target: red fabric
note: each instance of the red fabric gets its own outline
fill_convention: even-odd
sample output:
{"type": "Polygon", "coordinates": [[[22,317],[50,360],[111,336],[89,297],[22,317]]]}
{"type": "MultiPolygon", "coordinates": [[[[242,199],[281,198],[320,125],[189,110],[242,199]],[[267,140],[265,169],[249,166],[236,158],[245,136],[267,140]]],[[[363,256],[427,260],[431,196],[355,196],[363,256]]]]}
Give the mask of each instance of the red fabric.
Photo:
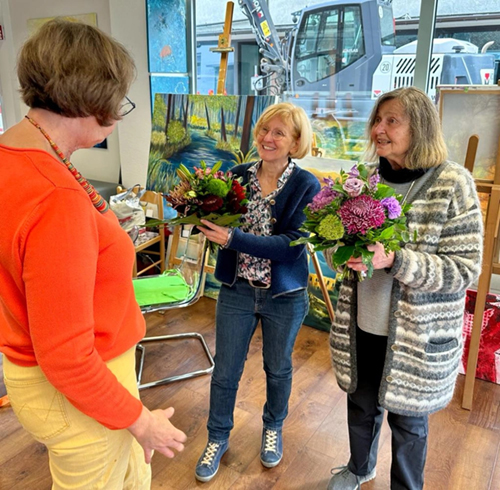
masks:
{"type": "MultiPolygon", "coordinates": [[[[483,316],[476,374],[477,378],[500,384],[500,341],[500,295],[488,294],[486,300],[485,308],[483,316]]],[[[464,368],[463,373],[466,369],[470,343],[470,338],[477,293],[471,290],[467,291],[465,312],[464,315],[464,341],[463,364],[464,368]]]]}
{"type": "Polygon", "coordinates": [[[111,211],[101,214],[96,210],[86,192],[62,164],[45,151],[13,149],[0,145],[0,187],[2,199],[2,219],[0,223],[0,349],[13,363],[23,366],[39,365],[49,380],[76,408],[111,429],[121,429],[130,426],[140,415],[142,404],[123,387],[105,365],[105,361],[115,358],[134,346],[145,334],[145,321],[135,300],[131,278],[135,251],[131,241],[111,211]]]}

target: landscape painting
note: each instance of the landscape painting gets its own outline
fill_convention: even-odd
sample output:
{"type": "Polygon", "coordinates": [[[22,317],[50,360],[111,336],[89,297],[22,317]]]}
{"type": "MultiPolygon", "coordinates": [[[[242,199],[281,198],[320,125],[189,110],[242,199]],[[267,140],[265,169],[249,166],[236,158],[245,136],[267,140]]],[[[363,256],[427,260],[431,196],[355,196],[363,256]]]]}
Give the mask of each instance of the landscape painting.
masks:
{"type": "Polygon", "coordinates": [[[258,157],[254,147],[252,133],[256,122],[264,110],[276,101],[275,96],[229,96],[173,94],[155,94],[147,183],[147,189],[168,193],[178,182],[176,171],[180,163],[191,169],[200,165],[200,161],[204,160],[209,168],[218,161],[222,161],[221,170],[225,171],[240,163],[255,161],[258,157]]]}
{"type": "MultiPolygon", "coordinates": [[[[258,119],[264,110],[276,101],[275,96],[229,96],[174,94],[155,94],[147,184],[148,189],[167,194],[178,182],[177,169],[180,163],[191,169],[199,166],[202,159],[210,168],[218,161],[222,162],[221,170],[225,171],[237,164],[256,161],[258,157],[253,142],[253,130],[258,119]]],[[[310,272],[308,289],[310,309],[304,324],[323,330],[330,330],[330,321],[314,267],[309,259],[310,272]]],[[[313,155],[297,161],[299,166],[312,172],[321,182],[326,176],[336,178],[341,168],[350,168],[351,162],[326,158],[313,150],[313,155]]],[[[322,253],[317,254],[332,303],[336,303],[335,274],[326,265],[322,253]]],[[[213,274],[207,274],[204,289],[204,295],[216,299],[219,291],[220,285],[213,274]]],[[[214,266],[216,257],[211,254],[208,265],[214,266]]]]}

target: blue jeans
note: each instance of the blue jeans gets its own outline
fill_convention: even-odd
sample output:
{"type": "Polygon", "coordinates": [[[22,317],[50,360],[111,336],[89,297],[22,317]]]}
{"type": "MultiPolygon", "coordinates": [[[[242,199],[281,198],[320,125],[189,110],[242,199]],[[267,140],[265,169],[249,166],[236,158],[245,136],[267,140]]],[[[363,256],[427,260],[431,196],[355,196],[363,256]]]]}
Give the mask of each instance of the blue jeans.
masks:
{"type": "Polygon", "coordinates": [[[216,320],[216,344],[215,367],[212,375],[210,399],[210,412],[207,426],[210,440],[217,441],[226,441],[234,424],[233,414],[237,392],[251,340],[260,319],[262,327],[264,370],[266,374],[267,396],[263,411],[264,428],[276,430],[281,428],[288,412],[288,403],[292,382],[292,352],[297,335],[308,309],[307,290],[301,290],[281,295],[273,299],[271,289],[256,289],[243,279],[238,279],[232,287],[222,285],[217,303],[216,320]]]}

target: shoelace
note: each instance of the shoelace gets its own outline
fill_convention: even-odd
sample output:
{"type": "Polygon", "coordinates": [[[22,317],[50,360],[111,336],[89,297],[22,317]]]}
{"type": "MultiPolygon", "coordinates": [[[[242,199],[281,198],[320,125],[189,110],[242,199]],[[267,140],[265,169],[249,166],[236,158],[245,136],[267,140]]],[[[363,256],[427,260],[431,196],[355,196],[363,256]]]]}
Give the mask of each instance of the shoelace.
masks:
{"type": "Polygon", "coordinates": [[[264,451],[267,452],[276,452],[277,450],[276,446],[277,440],[277,431],[267,430],[266,428],[265,435],[265,444],[264,451]]]}
{"type": "Polygon", "coordinates": [[[209,442],[205,451],[204,457],[203,458],[201,462],[201,464],[210,465],[220,445],[216,443],[209,442]]]}

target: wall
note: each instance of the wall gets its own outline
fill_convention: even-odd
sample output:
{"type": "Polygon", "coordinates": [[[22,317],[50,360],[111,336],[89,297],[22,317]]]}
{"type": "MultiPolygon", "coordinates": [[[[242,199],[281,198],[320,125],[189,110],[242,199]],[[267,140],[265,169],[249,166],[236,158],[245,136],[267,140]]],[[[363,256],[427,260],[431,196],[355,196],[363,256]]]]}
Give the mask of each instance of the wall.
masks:
{"type": "Polygon", "coordinates": [[[0,21],[4,26],[6,40],[0,43],[0,86],[3,96],[3,112],[5,128],[11,126],[22,118],[28,108],[20,101],[17,91],[18,87],[15,72],[15,61],[17,52],[28,35],[27,20],[31,18],[51,17],[58,15],[73,15],[85,13],[96,13],[99,28],[112,35],[130,50],[136,62],[138,75],[130,91],[130,98],[137,104],[137,108],[118,125],[118,129],[109,137],[107,150],[95,149],[78,150],[72,157],[72,161],[85,177],[99,180],[117,182],[121,174],[124,185],[128,186],[137,183],[144,184],[146,179],[150,134],[151,129],[147,57],[145,7],[142,1],[130,0],[43,0],[0,0],[0,21]]]}

